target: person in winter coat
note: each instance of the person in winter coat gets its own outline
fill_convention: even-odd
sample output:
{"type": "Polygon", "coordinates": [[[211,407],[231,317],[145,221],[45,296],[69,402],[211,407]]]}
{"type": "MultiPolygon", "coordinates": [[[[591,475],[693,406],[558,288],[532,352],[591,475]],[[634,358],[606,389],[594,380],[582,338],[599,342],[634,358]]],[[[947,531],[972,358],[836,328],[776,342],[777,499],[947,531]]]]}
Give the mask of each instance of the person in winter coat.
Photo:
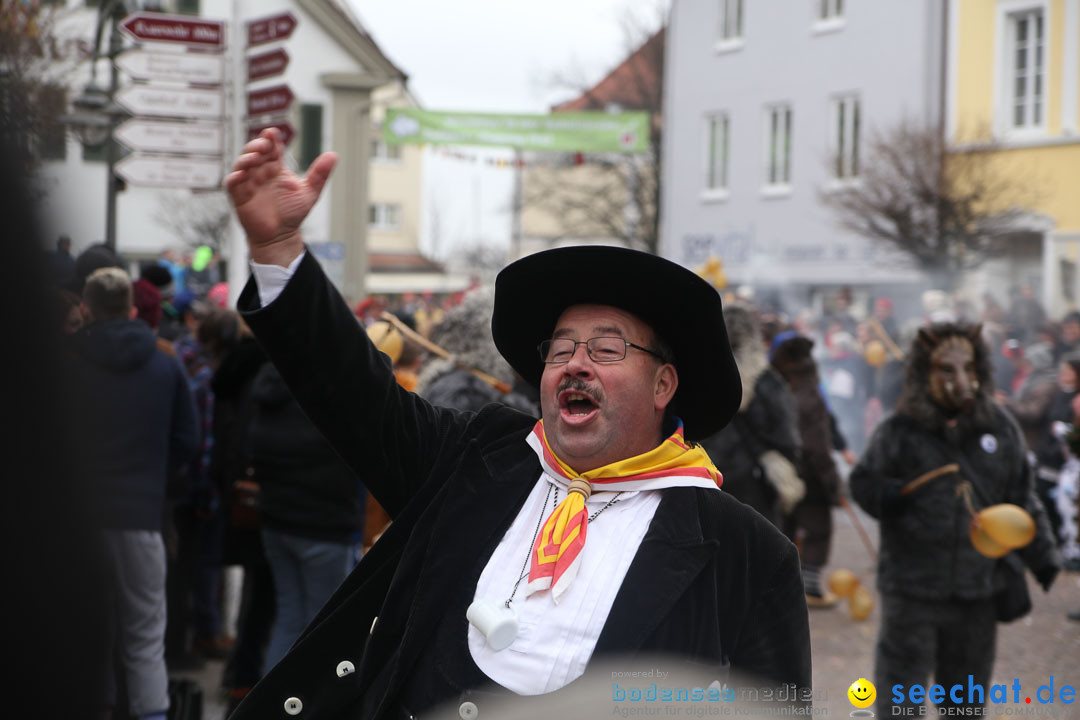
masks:
{"type": "Polygon", "coordinates": [[[225,666],[222,684],[230,693],[230,702],[234,707],[262,676],[266,648],[275,612],[273,582],[265,556],[255,513],[243,511],[246,506],[237,503],[237,481],[250,481],[252,476],[249,431],[253,415],[251,392],[255,377],[267,360],[266,355],[235,312],[217,309],[203,320],[198,329],[198,338],[210,355],[215,369],[211,383],[214,399],[212,430],[214,439],[210,468],[211,479],[221,499],[219,510],[224,527],[222,545],[220,549],[222,565],[243,565],[244,577],[236,640],[225,666]]]}
{"type": "Polygon", "coordinates": [[[813,340],[786,332],[775,339],[771,363],[787,383],[794,398],[801,451],[797,467],[799,476],[806,484],[806,494],[786,520],[784,528],[787,535],[799,546],[807,604],[811,607],[828,607],[834,605],[838,599],[822,585],[822,572],[829,559],[832,534],[832,507],[839,503],[840,479],[832,454],[834,445],[829,414],[821,393],[817,367],[812,355],[813,340]]]}
{"type": "Polygon", "coordinates": [[[791,513],[805,494],[805,486],[796,469],[800,449],[795,402],[783,378],[769,365],[763,344],[759,324],[753,313],[745,307],[728,305],[723,312],[743,386],[742,398],[738,413],[727,427],[702,441],[702,445],[724,474],[724,490],[755,509],[776,526],[781,527],[785,517],[791,513]]]}
{"type": "MultiPolygon", "coordinates": [[[[195,453],[198,441],[195,410],[186,380],[178,362],[157,348],[155,334],[143,321],[134,319],[132,284],[126,272],[118,268],[102,268],[88,276],[83,297],[89,323],[69,338],[76,391],[73,408],[80,432],[83,481],[93,489],[93,516],[100,520],[114,594],[113,613],[108,619],[124,666],[129,714],[142,719],[164,720],[169,704],[164,642],[166,626],[166,556],[162,534],[168,475],[183,466],[195,453]]],[[[110,651],[105,670],[106,704],[111,707],[118,699],[110,651]]]]}
{"type": "Polygon", "coordinates": [[[276,664],[354,566],[354,553],[363,519],[362,490],[358,479],[301,411],[273,364],[265,363],[256,375],[251,392],[253,415],[249,435],[251,466],[260,488],[259,513],[263,544],[273,579],[277,610],[264,663],[266,669],[276,664]]]}
{"type": "Polygon", "coordinates": [[[1046,429],[1038,438],[1037,444],[1032,447],[1036,460],[1036,491],[1046,510],[1055,535],[1059,540],[1063,538],[1064,517],[1059,511],[1059,482],[1067,457],[1065,438],[1069,431],[1073,429],[1074,416],[1072,406],[1080,388],[1080,356],[1065,357],[1059,364],[1056,390],[1050,399],[1043,419],[1046,429]]]}
{"type": "MultiPolygon", "coordinates": [[[[898,410],[877,428],[867,449],[849,478],[852,495],[861,507],[880,521],[881,536],[877,586],[882,596],[882,618],[875,659],[878,717],[894,716],[892,686],[926,685],[929,674],[946,689],[956,683],[988,685],[993,664],[997,617],[995,571],[998,563],[1013,563],[1017,554],[1047,591],[1061,567],[1042,505],[1035,495],[1026,445],[1016,422],[993,401],[990,364],[979,326],[941,322],[921,329],[909,352],[905,388],[898,410]],[[999,561],[976,552],[969,537],[969,505],[975,509],[1006,502],[1022,506],[1035,519],[1037,531],[1033,542],[999,561]],[[944,474],[918,486],[909,484],[940,468],[944,474]],[[947,471],[950,464],[959,465],[959,472],[947,471]]],[[[948,697],[938,706],[951,707],[958,704],[948,697]]]]}

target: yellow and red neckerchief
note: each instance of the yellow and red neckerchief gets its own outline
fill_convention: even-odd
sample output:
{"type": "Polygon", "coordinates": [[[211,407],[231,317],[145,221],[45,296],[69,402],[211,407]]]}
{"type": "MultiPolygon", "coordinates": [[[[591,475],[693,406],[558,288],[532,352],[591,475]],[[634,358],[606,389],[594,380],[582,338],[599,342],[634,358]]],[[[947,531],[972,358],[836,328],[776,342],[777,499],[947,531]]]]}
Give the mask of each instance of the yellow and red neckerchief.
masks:
{"type": "Polygon", "coordinates": [[[651,451],[579,474],[560,460],[548,446],[541,419],[526,440],[537,454],[545,474],[551,480],[567,489],[567,495],[550,514],[538,534],[531,554],[529,575],[525,595],[550,588],[556,603],[572,582],[580,566],[580,557],[586,541],[588,522],[585,501],[591,492],[616,492],[650,490],[674,487],[697,487],[717,490],[722,484],[722,476],[702,447],[686,443],[681,419],[675,431],[658,446],[651,451]]]}

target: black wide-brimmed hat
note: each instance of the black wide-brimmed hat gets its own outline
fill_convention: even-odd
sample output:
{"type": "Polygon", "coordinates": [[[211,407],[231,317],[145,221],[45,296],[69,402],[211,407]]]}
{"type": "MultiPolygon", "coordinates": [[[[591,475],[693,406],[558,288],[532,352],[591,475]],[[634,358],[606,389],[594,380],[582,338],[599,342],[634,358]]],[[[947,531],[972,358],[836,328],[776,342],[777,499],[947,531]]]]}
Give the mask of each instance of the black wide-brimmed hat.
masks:
{"type": "Polygon", "coordinates": [[[576,246],[545,251],[522,258],[503,269],[496,279],[492,332],[496,346],[507,361],[526,380],[538,387],[544,367],[537,348],[542,341],[550,338],[561,312],[572,305],[595,304],[617,307],[642,319],[673,349],[679,382],[671,410],[683,420],[687,440],[702,440],[728,424],[740,405],[742,386],[726,330],[720,296],[708,282],[682,266],[649,253],[608,246],[576,246]]]}

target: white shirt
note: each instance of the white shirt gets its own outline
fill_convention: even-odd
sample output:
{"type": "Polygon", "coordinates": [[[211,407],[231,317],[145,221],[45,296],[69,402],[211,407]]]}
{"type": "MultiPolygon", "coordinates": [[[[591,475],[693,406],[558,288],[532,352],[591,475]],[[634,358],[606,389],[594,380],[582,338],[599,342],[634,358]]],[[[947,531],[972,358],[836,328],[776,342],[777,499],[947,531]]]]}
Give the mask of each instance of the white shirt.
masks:
{"type": "MultiPolygon", "coordinates": [[[[514,642],[501,652],[488,648],[485,637],[470,623],[468,634],[469,652],[480,670],[494,682],[520,695],[534,695],[557,691],[583,674],[626,574],[661,500],[660,490],[625,492],[590,525],[578,575],[556,606],[547,590],[524,597],[526,578],[521,581],[511,605],[517,616],[519,632],[514,642]]],[[[532,547],[536,529],[553,509],[554,493],[548,494],[553,482],[542,472],[524,505],[494,551],[478,581],[474,598],[501,605],[511,596],[532,547]]],[[[251,263],[263,307],[276,300],[303,257],[303,253],[287,267],[251,263]]],[[[610,501],[614,492],[595,492],[585,503],[590,516],[610,501]]],[[[559,500],[565,499],[565,489],[559,488],[559,500]]]]}
{"type": "MultiPolygon", "coordinates": [[[[498,684],[520,695],[533,695],[557,691],[583,674],[627,572],[659,504],[661,491],[625,492],[590,524],[578,574],[556,606],[548,589],[523,597],[527,578],[521,581],[511,605],[517,616],[519,632],[515,641],[505,650],[493,651],[477,628],[469,626],[468,641],[470,652],[479,669],[498,684]]],[[[542,473],[522,508],[496,548],[479,579],[474,597],[501,606],[512,594],[514,585],[529,567],[522,568],[532,548],[537,526],[553,509],[552,481],[542,473]]],[[[585,503],[590,517],[603,507],[616,493],[596,491],[585,503]]],[[[565,489],[559,488],[559,501],[566,498],[565,489]]]]}

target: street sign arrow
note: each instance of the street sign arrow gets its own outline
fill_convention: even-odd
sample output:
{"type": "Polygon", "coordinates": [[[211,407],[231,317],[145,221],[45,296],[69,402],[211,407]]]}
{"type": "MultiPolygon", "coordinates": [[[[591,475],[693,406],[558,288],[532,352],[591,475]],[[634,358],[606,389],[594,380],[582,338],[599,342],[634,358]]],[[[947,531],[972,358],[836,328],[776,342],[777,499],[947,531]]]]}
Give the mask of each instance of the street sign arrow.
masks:
{"type": "Polygon", "coordinates": [[[219,118],[223,115],[224,97],[220,90],[211,90],[157,87],[150,85],[131,85],[123,88],[116,93],[116,101],[136,115],[202,118],[219,118]]]}
{"type": "Polygon", "coordinates": [[[120,25],[121,31],[138,41],[177,43],[194,47],[220,49],[224,48],[224,21],[220,21],[143,11],[139,11],[126,17],[120,25]]]}
{"type": "Polygon", "coordinates": [[[258,137],[262,130],[272,127],[278,128],[282,135],[283,143],[286,147],[289,145],[295,136],[295,129],[289,122],[285,120],[275,122],[248,126],[248,139],[249,141],[258,137]]]}
{"type": "Polygon", "coordinates": [[[224,76],[224,63],[223,56],[219,54],[195,53],[152,53],[140,48],[124,53],[117,58],[117,66],[136,79],[147,79],[208,84],[222,84],[224,76]]]}
{"type": "Polygon", "coordinates": [[[248,80],[251,81],[274,76],[283,73],[289,62],[289,55],[284,49],[280,48],[272,51],[248,57],[248,80]]]}
{"type": "Polygon", "coordinates": [[[219,159],[205,158],[181,158],[149,155],[133,153],[116,164],[115,172],[132,185],[199,189],[215,188],[220,185],[222,174],[222,164],[219,159]]]}
{"type": "Polygon", "coordinates": [[[131,119],[120,125],[115,131],[115,137],[126,146],[136,151],[207,154],[218,155],[222,152],[224,135],[223,125],[219,123],[199,123],[165,122],[131,119]]]}
{"type": "Polygon", "coordinates": [[[297,21],[290,11],[248,22],[248,48],[274,41],[288,39],[297,25],[297,21]]]}
{"type": "Polygon", "coordinates": [[[285,85],[276,86],[248,93],[247,107],[249,116],[253,116],[283,112],[291,106],[294,100],[294,96],[289,87],[285,85]]]}

